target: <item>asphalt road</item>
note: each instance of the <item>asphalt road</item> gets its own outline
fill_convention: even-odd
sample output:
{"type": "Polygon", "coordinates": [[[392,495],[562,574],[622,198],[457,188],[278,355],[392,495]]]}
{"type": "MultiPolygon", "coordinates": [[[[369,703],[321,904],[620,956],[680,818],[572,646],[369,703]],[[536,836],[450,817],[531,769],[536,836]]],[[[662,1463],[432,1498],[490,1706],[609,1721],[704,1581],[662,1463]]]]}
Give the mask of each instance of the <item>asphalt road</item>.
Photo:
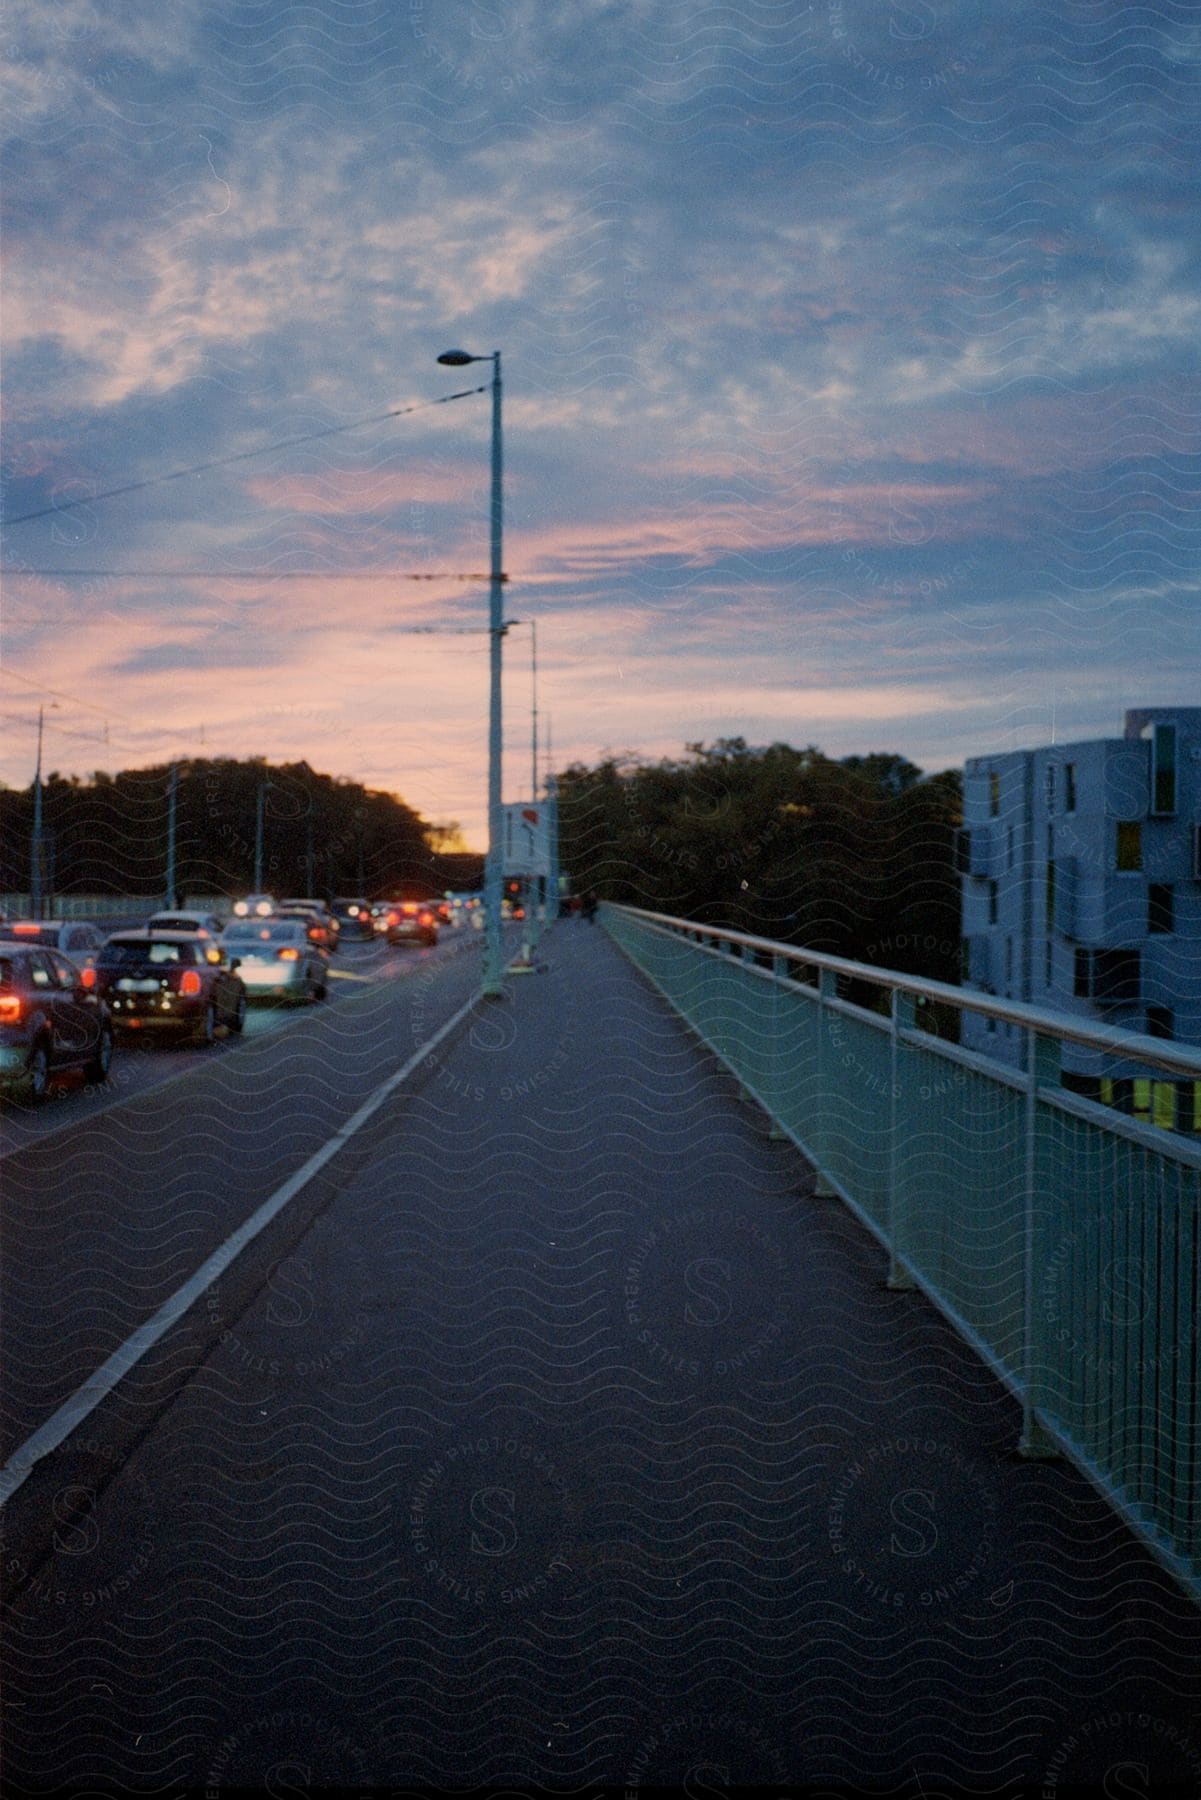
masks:
{"type": "Polygon", "coordinates": [[[461,1011],[478,978],[478,954],[447,944],[334,1001],[9,1156],[5,1255],[6,1425],[11,1442],[45,1416],[224,1236],[326,1144],[336,1152],[85,1422],[37,1465],[3,1512],[6,1791],[420,1795],[431,1791],[653,1794],[888,1795],[893,1800],[1062,1800],[1077,1793],[1198,1794],[1201,1617],[1071,1465],[1018,1458],[1015,1402],[920,1295],[887,1290],[880,1249],[766,1125],[599,930],[574,921],[549,934],[539,975],[511,981],[505,1003],[475,1008],[349,1138],[339,1136],[362,1099],[461,1011]]]}
{"type": "Polygon", "coordinates": [[[363,1098],[471,993],[479,978],[480,946],[476,933],[446,932],[435,948],[364,946],[337,952],[328,1001],[299,1007],[254,1006],[242,1037],[227,1036],[209,1049],[137,1044],[117,1050],[110,1081],[97,1089],[69,1078],[40,1109],[6,1106],[3,1181],[4,1254],[0,1259],[0,1336],[5,1378],[0,1399],[0,1455],[6,1459],[274,1190],[339,1129],[363,1098]]]}
{"type": "MultiPolygon", "coordinates": [[[[0,1099],[0,1158],[65,1129],[69,1130],[118,1103],[199,1069],[217,1058],[237,1052],[239,1041],[223,1029],[211,1050],[165,1039],[149,1042],[124,1040],[116,1047],[109,1082],[91,1088],[77,1072],[57,1076],[46,1102],[32,1108],[7,1095],[0,1099]]],[[[380,943],[348,943],[331,957],[330,974],[331,1005],[365,985],[406,978],[421,968],[476,949],[476,934],[464,929],[444,930],[436,947],[405,946],[392,949],[380,943]]],[[[309,1014],[311,1007],[251,1002],[242,1041],[246,1044],[290,1028],[309,1014]]]]}

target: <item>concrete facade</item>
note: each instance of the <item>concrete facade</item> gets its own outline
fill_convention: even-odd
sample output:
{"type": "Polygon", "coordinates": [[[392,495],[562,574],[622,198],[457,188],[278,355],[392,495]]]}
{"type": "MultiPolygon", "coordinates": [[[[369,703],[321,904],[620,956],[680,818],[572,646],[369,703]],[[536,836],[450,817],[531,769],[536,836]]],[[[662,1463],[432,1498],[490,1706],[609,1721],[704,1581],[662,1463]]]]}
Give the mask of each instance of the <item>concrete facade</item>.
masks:
{"type": "MultiPolygon", "coordinates": [[[[972,758],[966,764],[960,857],[964,985],[1151,1035],[1201,1044],[1201,706],[1130,709],[1122,736],[972,758]]],[[[1081,1090],[1188,1129],[1201,1129],[1198,1098],[1192,1090],[1148,1095],[1145,1068],[1080,1048],[1065,1051],[1065,1068],[1081,1090]]],[[[1025,1045],[1017,1028],[964,1016],[964,1045],[1020,1066],[1025,1045]]]]}

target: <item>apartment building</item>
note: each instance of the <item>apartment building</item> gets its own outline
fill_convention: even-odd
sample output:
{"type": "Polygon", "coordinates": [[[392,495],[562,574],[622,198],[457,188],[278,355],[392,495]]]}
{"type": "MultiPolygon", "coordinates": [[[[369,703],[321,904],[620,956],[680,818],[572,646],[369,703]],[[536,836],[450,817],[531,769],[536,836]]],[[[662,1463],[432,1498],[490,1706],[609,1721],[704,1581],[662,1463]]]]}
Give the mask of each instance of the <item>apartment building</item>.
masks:
{"type": "MultiPolygon", "coordinates": [[[[1129,709],[1123,736],[972,758],[966,766],[961,840],[963,985],[1153,1035],[1201,1045],[1201,706],[1129,709]]],[[[1159,1124],[1201,1132],[1201,1084],[1151,1079],[1148,1070],[1087,1048],[1064,1046],[1067,1086],[1159,1124]]],[[[1019,1029],[965,1014],[964,1046],[1020,1066],[1025,1042],[1019,1029]]]]}

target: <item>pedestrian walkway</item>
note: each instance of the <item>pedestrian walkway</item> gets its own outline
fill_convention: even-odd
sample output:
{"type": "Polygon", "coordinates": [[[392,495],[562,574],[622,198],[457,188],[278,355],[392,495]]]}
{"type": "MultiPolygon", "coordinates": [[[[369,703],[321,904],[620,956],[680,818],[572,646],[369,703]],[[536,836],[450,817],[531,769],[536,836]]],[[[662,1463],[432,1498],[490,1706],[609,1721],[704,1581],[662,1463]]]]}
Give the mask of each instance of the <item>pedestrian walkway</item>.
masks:
{"type": "Polygon", "coordinates": [[[641,1794],[757,1786],[772,1794],[1013,1795],[1087,1791],[1194,1793],[1201,1782],[1201,1731],[1194,1718],[1201,1635],[1197,1611],[1070,1466],[1018,1459],[1016,1406],[919,1294],[888,1291],[882,1253],[838,1201],[816,1196],[812,1175],[595,925],[561,922],[540,947],[540,970],[475,1017],[330,1171],[329,1205],[251,1293],[232,1284],[204,1301],[215,1347],[104,1492],[88,1557],[63,1544],[9,1622],[8,1782],[13,1793],[52,1781],[141,1788],[489,1788],[641,1794]]]}

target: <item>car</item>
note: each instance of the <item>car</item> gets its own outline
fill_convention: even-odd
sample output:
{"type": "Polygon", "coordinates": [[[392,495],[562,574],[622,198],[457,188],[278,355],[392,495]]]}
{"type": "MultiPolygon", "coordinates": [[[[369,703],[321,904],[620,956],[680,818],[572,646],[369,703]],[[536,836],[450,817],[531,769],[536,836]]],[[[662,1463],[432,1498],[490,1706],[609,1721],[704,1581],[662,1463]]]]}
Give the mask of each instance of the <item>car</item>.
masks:
{"type": "Polygon", "coordinates": [[[88,1083],[101,1083],[109,1076],[114,1040],[110,1009],[94,988],[84,985],[80,968],[56,951],[10,940],[0,941],[0,1086],[29,1104],[38,1104],[46,1097],[52,1077],[66,1070],[80,1069],[88,1083]]]}
{"type": "Polygon", "coordinates": [[[311,942],[304,922],[297,918],[274,916],[269,919],[230,922],[223,937],[224,947],[239,960],[239,973],[251,997],[322,1001],[327,995],[328,954],[311,942]]]}
{"type": "Polygon", "coordinates": [[[281,914],[294,913],[302,909],[314,914],[325,936],[313,940],[322,943],[332,951],[337,949],[340,936],[340,921],[331,908],[322,900],[312,897],[294,897],[278,901],[276,911],[281,914]]]}
{"type": "Polygon", "coordinates": [[[434,913],[426,902],[406,901],[392,904],[385,916],[385,939],[390,946],[415,941],[431,947],[438,943],[438,927],[434,913]]]}
{"type": "Polygon", "coordinates": [[[272,895],[264,893],[253,893],[235,901],[232,908],[233,915],[238,918],[269,916],[275,910],[276,902],[272,895]]]}
{"type": "Polygon", "coordinates": [[[182,931],[204,938],[219,938],[224,930],[225,921],[213,913],[186,909],[156,911],[146,922],[146,929],[152,931],[182,931]]]}
{"type": "Polygon", "coordinates": [[[93,986],[96,959],[105,940],[105,934],[96,924],[80,921],[20,919],[0,925],[0,938],[18,941],[30,946],[56,949],[67,957],[80,969],[84,986],[93,986]]]}
{"type": "Polygon", "coordinates": [[[330,921],[327,915],[315,906],[297,903],[281,903],[272,916],[281,919],[290,919],[304,925],[310,941],[324,950],[332,952],[336,945],[336,938],[331,930],[330,921]]]}
{"type": "Polygon", "coordinates": [[[116,1034],[168,1035],[193,1037],[203,1044],[212,1044],[219,1026],[240,1034],[246,1018],[246,986],[237,971],[237,961],[222,941],[207,942],[192,933],[142,930],[115,933],[105,944],[97,964],[97,988],[109,1006],[116,1034]]]}
{"type": "Polygon", "coordinates": [[[332,910],[339,923],[341,939],[348,941],[373,941],[375,933],[371,907],[365,898],[339,898],[333,900],[332,910]]]}

